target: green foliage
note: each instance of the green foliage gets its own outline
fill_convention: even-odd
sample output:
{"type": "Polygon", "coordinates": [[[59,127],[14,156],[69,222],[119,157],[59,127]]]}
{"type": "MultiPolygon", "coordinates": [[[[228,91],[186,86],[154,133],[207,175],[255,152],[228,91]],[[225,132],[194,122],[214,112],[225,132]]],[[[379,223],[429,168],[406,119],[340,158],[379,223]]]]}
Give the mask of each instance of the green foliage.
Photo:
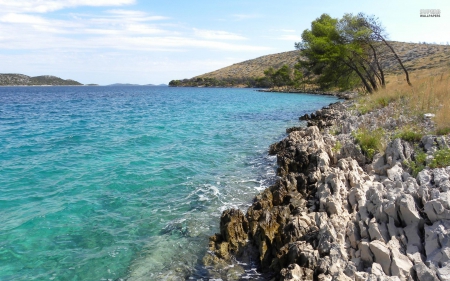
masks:
{"type": "Polygon", "coordinates": [[[179,80],[172,80],[169,82],[169,86],[173,87],[177,87],[181,85],[182,82],[179,80]]]}
{"type": "MultiPolygon", "coordinates": [[[[426,168],[426,162],[427,154],[420,149],[416,148],[413,161],[403,163],[410,168],[414,177],[416,177],[419,172],[426,168]]],[[[442,168],[450,166],[450,149],[441,149],[434,152],[433,157],[431,161],[428,166],[432,169],[437,168],[442,168]]]]}
{"type": "Polygon", "coordinates": [[[385,136],[385,131],[381,128],[371,131],[365,128],[362,128],[352,133],[355,138],[356,142],[360,145],[361,149],[365,155],[369,160],[372,160],[374,155],[380,151],[384,150],[385,142],[384,140],[385,136]]]}
{"type": "Polygon", "coordinates": [[[355,79],[351,79],[351,70],[345,63],[345,59],[349,53],[346,49],[346,45],[338,29],[339,20],[331,17],[324,13],[321,17],[312,22],[310,30],[305,30],[302,34],[302,42],[296,44],[296,48],[301,50],[306,60],[301,60],[300,64],[311,71],[317,77],[315,82],[323,89],[327,89],[333,86],[338,86],[341,88],[349,88],[353,87],[352,83],[355,79]]]}
{"type": "Polygon", "coordinates": [[[386,97],[384,96],[376,98],[371,98],[371,96],[363,95],[365,96],[360,97],[358,102],[356,106],[356,108],[361,114],[365,114],[372,111],[388,106],[389,104],[395,100],[395,98],[393,97],[386,97]]]}
{"type": "Polygon", "coordinates": [[[450,133],[450,128],[439,128],[441,129],[437,129],[436,132],[437,135],[446,135],[450,133]]]}
{"type": "Polygon", "coordinates": [[[236,85],[246,85],[249,87],[254,87],[255,81],[254,79],[224,79],[208,78],[210,77],[205,78],[197,77],[197,78],[178,80],[173,80],[169,82],[169,86],[174,87],[228,87],[236,85]]]}
{"type": "Polygon", "coordinates": [[[381,108],[384,107],[388,106],[390,101],[390,99],[386,97],[381,97],[375,100],[376,104],[380,106],[381,108]]]}
{"type": "Polygon", "coordinates": [[[406,141],[413,142],[419,142],[423,136],[424,135],[422,131],[420,129],[412,127],[406,127],[404,128],[395,134],[393,138],[400,138],[406,141]]]}
{"type": "Polygon", "coordinates": [[[366,102],[358,102],[357,106],[355,106],[355,108],[359,113],[363,115],[366,114],[374,109],[372,105],[370,103],[366,102]]]}
{"type": "Polygon", "coordinates": [[[244,78],[240,79],[232,78],[225,79],[207,78],[197,77],[197,78],[178,80],[173,80],[169,82],[169,86],[176,87],[228,87],[238,85],[244,85],[251,88],[271,88],[275,86],[278,87],[290,87],[300,85],[303,77],[303,75],[301,71],[297,69],[293,69],[287,65],[283,65],[280,69],[275,69],[271,67],[264,71],[264,77],[256,78],[244,78]]]}
{"type": "Polygon", "coordinates": [[[302,42],[296,43],[295,47],[300,50],[304,59],[300,60],[301,66],[316,76],[315,81],[321,88],[326,89],[333,87],[337,87],[341,89],[350,89],[361,85],[370,93],[385,85],[384,73],[380,61],[381,58],[387,58],[383,54],[387,48],[382,47],[387,44],[382,35],[384,31],[380,22],[375,18],[361,13],[357,15],[346,14],[340,19],[330,17],[328,14],[323,14],[311,23],[311,28],[306,30],[302,33],[302,42]]]}
{"type": "Polygon", "coordinates": [[[303,75],[302,71],[296,68],[293,69],[287,65],[283,65],[282,67],[276,70],[271,67],[265,70],[264,73],[265,76],[260,78],[255,79],[254,87],[266,88],[279,87],[290,87],[299,88],[303,83],[303,75]]]}
{"type": "Polygon", "coordinates": [[[410,168],[413,176],[416,177],[420,171],[421,171],[425,168],[426,164],[426,158],[427,154],[420,149],[416,147],[414,156],[414,160],[404,162],[405,165],[410,168]]]}
{"type": "Polygon", "coordinates": [[[450,149],[439,149],[441,150],[437,150],[433,155],[434,157],[433,159],[429,165],[430,168],[440,168],[450,166],[450,149]]]}
{"type": "Polygon", "coordinates": [[[340,151],[342,147],[342,143],[339,141],[338,140],[332,149],[332,151],[336,153],[340,151]]]}

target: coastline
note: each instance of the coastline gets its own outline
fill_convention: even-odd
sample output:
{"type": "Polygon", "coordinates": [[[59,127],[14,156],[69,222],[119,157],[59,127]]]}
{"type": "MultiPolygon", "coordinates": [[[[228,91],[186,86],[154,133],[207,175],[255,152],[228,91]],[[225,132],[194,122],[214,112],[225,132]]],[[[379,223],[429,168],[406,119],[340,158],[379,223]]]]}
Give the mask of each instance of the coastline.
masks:
{"type": "Polygon", "coordinates": [[[268,89],[260,89],[256,91],[263,92],[269,92],[290,93],[295,93],[310,94],[317,95],[334,96],[340,98],[340,99],[349,100],[356,98],[359,95],[355,92],[331,92],[327,91],[311,90],[304,90],[304,91],[297,89],[275,89],[272,88],[268,89]]]}
{"type": "MultiPolygon", "coordinates": [[[[443,256],[449,249],[450,207],[448,201],[450,194],[450,167],[423,170],[414,178],[405,163],[415,157],[413,145],[399,138],[387,143],[386,153],[376,155],[371,162],[355,142],[351,133],[363,126],[374,126],[383,121],[383,108],[361,116],[351,110],[353,104],[352,100],[336,103],[300,118],[307,121],[307,127],[287,128],[289,135],[281,141],[270,146],[269,153],[277,156],[279,180],[256,196],[245,214],[241,210],[233,209],[223,211],[220,222],[220,233],[210,237],[209,251],[204,260],[204,264],[211,267],[223,277],[231,267],[235,271],[239,264],[229,267],[230,262],[236,259],[241,263],[259,265],[258,271],[267,274],[257,280],[444,280],[450,276],[450,263],[443,256]]],[[[447,148],[448,138],[429,135],[422,137],[420,144],[429,156],[438,149],[447,148]]],[[[394,120],[395,125],[387,122],[384,126],[389,130],[401,125],[401,120],[394,120]]]]}

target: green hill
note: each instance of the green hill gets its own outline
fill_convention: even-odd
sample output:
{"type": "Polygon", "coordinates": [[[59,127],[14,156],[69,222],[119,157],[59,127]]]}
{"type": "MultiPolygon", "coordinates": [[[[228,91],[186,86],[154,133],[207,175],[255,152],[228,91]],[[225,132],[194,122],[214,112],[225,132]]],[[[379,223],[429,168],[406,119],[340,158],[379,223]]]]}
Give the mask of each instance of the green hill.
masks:
{"type": "Polygon", "coordinates": [[[0,86],[45,86],[49,85],[54,86],[68,86],[77,85],[84,85],[74,80],[69,79],[65,80],[61,78],[54,76],[47,75],[32,77],[26,75],[20,74],[0,74],[0,86]]]}

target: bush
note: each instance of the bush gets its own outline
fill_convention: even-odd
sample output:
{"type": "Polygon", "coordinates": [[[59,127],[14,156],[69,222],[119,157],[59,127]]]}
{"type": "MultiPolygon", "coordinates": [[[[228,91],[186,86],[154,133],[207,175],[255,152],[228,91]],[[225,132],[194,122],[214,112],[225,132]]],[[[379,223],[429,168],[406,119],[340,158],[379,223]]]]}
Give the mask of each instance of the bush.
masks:
{"type": "Polygon", "coordinates": [[[336,153],[340,152],[340,151],[342,147],[342,143],[339,141],[337,141],[335,145],[332,149],[332,151],[336,153]]]}
{"type": "Polygon", "coordinates": [[[395,133],[394,138],[400,138],[403,140],[410,142],[419,142],[423,136],[423,134],[420,129],[409,127],[410,128],[405,128],[396,134],[395,133]]]}
{"type": "Polygon", "coordinates": [[[362,150],[365,155],[369,160],[373,160],[373,156],[378,152],[383,151],[385,147],[385,140],[384,142],[385,135],[385,131],[381,128],[372,131],[362,128],[353,133],[353,135],[360,146],[362,150]]]}
{"type": "Polygon", "coordinates": [[[422,171],[425,167],[427,154],[421,150],[416,149],[414,156],[414,159],[415,160],[404,163],[404,164],[410,168],[413,176],[416,177],[420,171],[422,171]]]}
{"type": "Polygon", "coordinates": [[[440,149],[442,150],[438,150],[433,154],[434,158],[429,165],[430,168],[440,168],[450,166],[450,149],[440,149]]]}

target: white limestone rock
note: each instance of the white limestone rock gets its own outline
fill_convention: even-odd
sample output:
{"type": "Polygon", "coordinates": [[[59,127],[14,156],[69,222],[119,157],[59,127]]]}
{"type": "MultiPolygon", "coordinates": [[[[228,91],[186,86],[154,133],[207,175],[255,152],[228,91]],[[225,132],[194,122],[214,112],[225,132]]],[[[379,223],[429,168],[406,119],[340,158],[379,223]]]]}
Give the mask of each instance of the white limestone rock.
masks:
{"type": "Polygon", "coordinates": [[[417,223],[421,221],[421,218],[416,208],[414,200],[412,196],[408,194],[403,194],[397,201],[398,206],[399,206],[398,210],[400,215],[400,219],[405,223],[403,224],[409,225],[413,223],[417,223]]]}
{"type": "Polygon", "coordinates": [[[419,262],[414,265],[414,270],[416,271],[417,277],[419,281],[439,281],[434,271],[429,268],[422,262],[419,262]]]}
{"type": "Polygon", "coordinates": [[[416,179],[420,186],[431,186],[431,182],[432,176],[431,178],[431,173],[429,170],[423,169],[425,170],[420,171],[417,176],[416,179]]]}
{"type": "Polygon", "coordinates": [[[435,146],[435,137],[428,135],[422,137],[421,141],[424,146],[424,148],[427,152],[428,151],[432,150],[433,146],[435,146]]]}
{"type": "Polygon", "coordinates": [[[377,240],[373,241],[369,244],[370,249],[373,254],[375,262],[380,264],[383,269],[384,273],[387,275],[391,275],[390,272],[391,259],[390,255],[390,251],[386,244],[380,241],[377,240]]]}
{"type": "Polygon", "coordinates": [[[412,154],[413,150],[409,143],[405,142],[400,139],[395,139],[395,140],[389,143],[386,149],[386,161],[389,166],[392,167],[398,163],[402,163],[405,161],[410,159],[412,154]]]}
{"type": "Polygon", "coordinates": [[[391,268],[391,275],[396,276],[400,278],[400,280],[405,281],[411,278],[413,263],[409,259],[409,258],[400,252],[401,247],[399,241],[395,238],[388,242],[388,246],[391,252],[391,256],[392,260],[390,270],[391,268]]]}
{"type": "Polygon", "coordinates": [[[437,187],[439,187],[441,183],[445,183],[444,182],[449,180],[449,175],[446,170],[445,168],[437,168],[432,170],[434,182],[437,187]]]}
{"type": "Polygon", "coordinates": [[[387,173],[388,177],[391,181],[402,181],[402,176],[404,172],[402,168],[400,163],[397,163],[397,164],[392,167],[393,168],[387,169],[387,173]]]}
{"type": "Polygon", "coordinates": [[[436,267],[440,267],[444,264],[450,261],[450,220],[443,220],[435,222],[432,226],[425,225],[425,250],[427,258],[427,262],[434,264],[436,267]]]}
{"type": "Polygon", "coordinates": [[[446,263],[443,267],[437,269],[437,274],[440,280],[443,281],[450,281],[450,263],[446,263]]]}
{"type": "Polygon", "coordinates": [[[448,207],[449,201],[448,203],[448,198],[449,198],[447,193],[443,193],[442,199],[438,194],[439,197],[436,199],[434,199],[425,203],[424,210],[428,217],[431,222],[433,223],[439,220],[449,220],[450,218],[450,211],[448,207]]]}

